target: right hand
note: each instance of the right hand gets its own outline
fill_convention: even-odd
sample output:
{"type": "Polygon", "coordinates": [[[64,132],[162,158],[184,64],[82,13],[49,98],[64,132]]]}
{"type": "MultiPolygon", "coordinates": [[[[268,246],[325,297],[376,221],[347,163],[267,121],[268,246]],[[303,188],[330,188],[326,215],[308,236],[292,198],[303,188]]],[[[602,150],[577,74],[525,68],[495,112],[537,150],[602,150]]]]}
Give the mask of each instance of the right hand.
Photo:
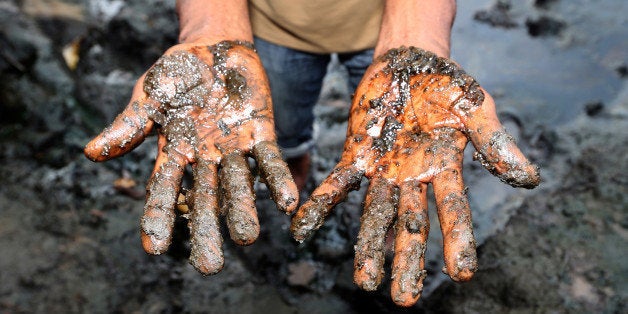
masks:
{"type": "Polygon", "coordinates": [[[224,41],[217,44],[189,43],[172,46],[136,84],[129,104],[110,126],[85,147],[85,155],[93,161],[105,161],[128,152],[141,143],[153,127],[157,124],[159,149],[153,173],[147,187],[147,197],[141,224],[142,243],[146,252],[157,255],[165,252],[170,244],[175,217],[174,208],[186,164],[192,164],[194,171],[194,185],[187,198],[192,210],[190,215],[191,249],[190,263],[202,274],[212,274],[221,271],[224,262],[218,216],[225,213],[231,237],[237,244],[246,245],[253,243],[259,235],[259,224],[255,207],[252,176],[248,167],[247,156],[254,157],[279,209],[290,214],[298,205],[298,191],[277,147],[269,86],[261,63],[250,42],[224,41]],[[219,210],[219,196],[223,206],[219,210]]]}
{"type": "Polygon", "coordinates": [[[302,241],[320,227],[334,206],[345,198],[350,190],[359,188],[363,176],[371,181],[365,199],[360,229],[355,247],[354,280],[363,290],[374,291],[381,282],[384,274],[386,236],[394,223],[394,258],[392,262],[391,296],[397,305],[410,306],[416,303],[421,293],[425,276],[424,256],[429,229],[427,198],[428,183],[433,187],[443,239],[444,271],[455,281],[468,281],[477,269],[476,249],[470,210],[462,175],[463,152],[469,141],[476,147],[476,158],[493,174],[512,186],[532,188],[539,184],[538,168],[527,160],[498,121],[493,100],[481,88],[477,82],[452,61],[415,47],[400,47],[389,51],[378,58],[367,70],[355,93],[348,125],[347,137],[341,159],[333,171],[319,186],[293,217],[291,229],[295,239],[302,241]]]}

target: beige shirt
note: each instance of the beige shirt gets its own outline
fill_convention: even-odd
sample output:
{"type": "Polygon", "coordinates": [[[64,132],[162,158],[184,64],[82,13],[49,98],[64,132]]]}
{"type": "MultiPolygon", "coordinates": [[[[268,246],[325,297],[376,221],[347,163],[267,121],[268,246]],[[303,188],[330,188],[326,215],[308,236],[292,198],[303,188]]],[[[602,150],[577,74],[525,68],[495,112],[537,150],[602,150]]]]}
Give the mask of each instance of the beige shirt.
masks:
{"type": "Polygon", "coordinates": [[[270,42],[299,50],[315,53],[352,52],[374,47],[378,36],[383,10],[383,0],[249,0],[249,6],[250,16],[254,34],[259,37],[270,42]]]}

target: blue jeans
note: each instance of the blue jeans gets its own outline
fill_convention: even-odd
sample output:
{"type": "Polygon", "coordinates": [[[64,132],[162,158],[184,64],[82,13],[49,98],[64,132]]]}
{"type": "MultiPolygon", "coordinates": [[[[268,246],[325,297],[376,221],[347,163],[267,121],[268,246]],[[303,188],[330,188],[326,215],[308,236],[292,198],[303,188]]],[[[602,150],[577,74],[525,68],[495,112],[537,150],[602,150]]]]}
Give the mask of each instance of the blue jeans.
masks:
{"type": "MultiPolygon", "coordinates": [[[[313,147],[314,143],[312,135],[314,118],[313,109],[318,100],[327,67],[331,59],[331,54],[316,54],[295,50],[268,42],[259,38],[255,38],[255,46],[266,72],[270,84],[278,143],[282,150],[285,158],[291,158],[301,156],[306,153],[313,147]]],[[[351,91],[355,90],[367,68],[372,63],[373,49],[358,52],[337,54],[340,63],[346,67],[349,75],[348,85],[351,91]]]]}

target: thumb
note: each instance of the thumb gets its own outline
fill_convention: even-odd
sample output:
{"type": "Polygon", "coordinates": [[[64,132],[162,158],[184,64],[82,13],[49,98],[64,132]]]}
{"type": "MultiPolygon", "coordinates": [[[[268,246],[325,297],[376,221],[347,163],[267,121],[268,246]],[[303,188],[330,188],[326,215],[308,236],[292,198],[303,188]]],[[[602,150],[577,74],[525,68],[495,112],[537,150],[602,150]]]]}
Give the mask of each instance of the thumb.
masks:
{"type": "Polygon", "coordinates": [[[486,91],[483,91],[485,96],[484,101],[481,106],[471,113],[465,119],[465,124],[467,128],[467,134],[476,149],[475,158],[488,170],[503,181],[514,187],[534,188],[540,183],[540,177],[538,167],[530,162],[523,154],[517,146],[513,137],[506,132],[496,116],[494,100],[486,91]]]}
{"type": "Polygon", "coordinates": [[[96,137],[87,144],[84,150],[86,157],[93,161],[105,161],[124,154],[130,151],[142,142],[153,126],[153,121],[149,119],[148,112],[150,105],[143,90],[144,75],[142,75],[134,87],[130,103],[126,107],[123,112],[118,115],[111,125],[106,128],[96,137]]]}

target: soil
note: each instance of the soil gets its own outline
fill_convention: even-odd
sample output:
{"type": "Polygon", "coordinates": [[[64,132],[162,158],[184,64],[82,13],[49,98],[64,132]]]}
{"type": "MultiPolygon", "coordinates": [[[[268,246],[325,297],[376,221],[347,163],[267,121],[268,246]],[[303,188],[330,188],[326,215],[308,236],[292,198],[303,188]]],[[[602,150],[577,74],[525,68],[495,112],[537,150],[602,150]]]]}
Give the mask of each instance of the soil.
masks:
{"type": "MultiPolygon", "coordinates": [[[[628,85],[625,74],[628,57],[627,1],[615,0],[591,2],[586,0],[520,1],[460,1],[452,41],[452,58],[496,98],[500,117],[525,154],[541,167],[542,184],[534,190],[514,189],[500,182],[473,160],[473,150],[465,151],[465,175],[478,249],[478,271],[472,281],[459,285],[442,274],[442,247],[433,199],[428,200],[432,227],[425,254],[426,279],[420,301],[410,309],[395,307],[390,295],[391,254],[385,256],[386,271],[378,291],[364,292],[353,283],[353,261],[367,181],[330,213],[323,227],[301,244],[292,239],[289,232],[290,217],[277,210],[269,192],[259,180],[254,183],[260,228],[259,240],[247,247],[235,246],[223,221],[220,227],[223,239],[224,267],[218,275],[202,276],[188,263],[190,235],[185,218],[176,217],[171,249],[158,257],[144,253],[140,239],[140,218],[145,200],[137,199],[150,175],[156,155],[156,136],[151,136],[131,153],[107,163],[94,163],[83,157],[82,147],[120,112],[128,101],[135,79],[148,69],[177,38],[174,1],[62,0],[7,0],[0,3],[0,250],[0,313],[144,312],[149,313],[203,312],[220,313],[312,313],[411,312],[492,313],[496,312],[619,313],[628,308],[628,266],[626,252],[628,237],[628,156],[628,85]],[[134,181],[122,188],[113,183],[134,181]]],[[[350,93],[345,86],[346,71],[333,61],[315,112],[317,142],[307,194],[327,176],[339,158],[345,135],[350,93]]],[[[183,180],[184,187],[191,186],[190,175],[183,180]]]]}

